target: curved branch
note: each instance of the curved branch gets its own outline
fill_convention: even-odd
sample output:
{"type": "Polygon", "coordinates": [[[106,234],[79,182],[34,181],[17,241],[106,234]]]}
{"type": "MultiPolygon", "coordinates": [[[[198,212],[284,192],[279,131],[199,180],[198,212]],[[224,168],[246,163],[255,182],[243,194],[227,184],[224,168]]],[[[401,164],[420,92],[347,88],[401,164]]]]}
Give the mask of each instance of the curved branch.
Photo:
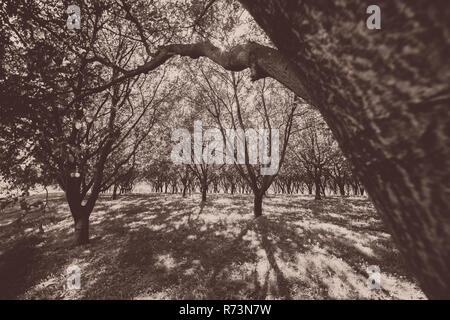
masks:
{"type": "Polygon", "coordinates": [[[310,100],[306,90],[302,82],[296,73],[296,69],[294,65],[279,52],[278,50],[252,42],[235,46],[227,51],[222,50],[208,41],[194,44],[173,44],[161,47],[153,56],[150,61],[135,69],[130,71],[125,71],[122,76],[104,85],[89,90],[85,93],[86,95],[103,91],[113,85],[121,82],[128,78],[154,70],[176,55],[188,57],[195,59],[202,57],[206,57],[229,71],[242,71],[248,68],[251,70],[251,77],[253,81],[267,77],[270,77],[278,81],[294,92],[299,96],[306,100],[310,100]]]}

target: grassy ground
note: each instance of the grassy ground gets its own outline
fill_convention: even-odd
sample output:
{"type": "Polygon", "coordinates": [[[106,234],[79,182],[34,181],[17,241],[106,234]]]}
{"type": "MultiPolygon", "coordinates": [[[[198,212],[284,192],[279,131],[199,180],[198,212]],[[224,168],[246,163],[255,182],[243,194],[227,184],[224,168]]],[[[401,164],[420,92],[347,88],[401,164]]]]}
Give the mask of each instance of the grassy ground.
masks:
{"type": "Polygon", "coordinates": [[[14,210],[0,215],[0,298],[15,299],[398,299],[421,299],[425,297],[406,270],[399,254],[369,201],[363,198],[329,198],[318,202],[307,196],[271,196],[264,201],[263,209],[265,216],[255,220],[252,216],[252,198],[248,195],[210,195],[206,204],[200,206],[200,197],[196,195],[183,199],[180,195],[127,195],[115,201],[105,198],[100,199],[91,217],[91,243],[82,247],[72,247],[73,227],[67,205],[61,196],[51,196],[49,212],[43,215],[37,211],[27,217],[22,225],[15,223],[18,211],[14,210]],[[65,290],[67,266],[77,264],[81,269],[81,290],[65,290]],[[381,270],[381,289],[369,290],[366,285],[368,265],[378,265],[381,270]],[[44,232],[38,231],[42,222],[44,232]]]}

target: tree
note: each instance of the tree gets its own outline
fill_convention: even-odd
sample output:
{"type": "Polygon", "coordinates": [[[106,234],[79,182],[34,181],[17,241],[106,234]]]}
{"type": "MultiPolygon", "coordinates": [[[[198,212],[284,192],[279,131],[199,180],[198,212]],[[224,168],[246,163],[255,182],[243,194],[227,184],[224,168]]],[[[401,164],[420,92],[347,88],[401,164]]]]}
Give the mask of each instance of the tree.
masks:
{"type": "MultiPolygon", "coordinates": [[[[45,175],[41,180],[56,181],[65,193],[75,225],[75,244],[83,244],[89,241],[89,218],[100,193],[116,183],[124,175],[124,169],[133,159],[139,146],[152,128],[170,91],[169,87],[161,88],[164,70],[157,72],[151,80],[148,76],[141,76],[113,85],[104,93],[88,95],[83,93],[84,89],[98,83],[105,78],[114,81],[122,68],[127,67],[136,48],[120,29],[109,36],[107,45],[103,36],[107,25],[117,25],[116,16],[109,11],[112,7],[100,2],[84,6],[84,11],[89,18],[85,21],[86,28],[78,34],[70,34],[62,24],[64,20],[52,17],[53,11],[41,12],[38,4],[28,2],[8,3],[3,8],[0,18],[5,25],[8,38],[3,54],[2,67],[6,72],[1,75],[1,119],[0,126],[2,163],[20,163],[45,175]],[[138,127],[139,123],[145,123],[145,127],[138,127]]],[[[10,179],[19,180],[18,170],[11,170],[7,165],[1,167],[1,173],[10,179]]],[[[52,9],[62,9],[57,4],[52,9]]]]}
{"type": "Polygon", "coordinates": [[[199,88],[195,101],[202,109],[206,109],[214,120],[225,144],[224,148],[226,155],[233,154],[232,163],[241,177],[251,189],[254,195],[254,217],[262,216],[262,202],[265,194],[272,184],[279,170],[283,164],[291,132],[294,115],[299,102],[294,99],[292,95],[284,90],[277,83],[263,81],[260,86],[248,86],[245,75],[225,72],[213,66],[206,72],[202,71],[203,81],[199,83],[199,88]],[[262,174],[265,164],[255,164],[252,158],[252,154],[256,156],[258,152],[270,155],[270,168],[276,163],[276,170],[270,174],[262,174]],[[238,151],[241,144],[244,149],[242,162],[238,160],[239,156],[238,151]],[[254,131],[254,128],[264,128],[268,132],[267,136],[263,133],[254,131]],[[275,130],[280,131],[279,136],[274,135],[275,130]],[[262,140],[265,141],[264,146],[258,143],[262,140]],[[230,128],[237,136],[229,133],[230,128]],[[251,136],[252,129],[256,137],[251,136]],[[243,136],[237,135],[240,130],[243,136]]]}
{"type": "Polygon", "coordinates": [[[325,124],[318,114],[313,110],[309,110],[310,115],[305,115],[301,125],[305,128],[295,137],[294,142],[295,146],[293,152],[295,156],[303,166],[309,176],[311,176],[315,186],[315,199],[320,200],[321,196],[324,192],[324,188],[326,184],[325,179],[326,175],[325,174],[334,156],[334,150],[333,145],[335,142],[325,124]]]}

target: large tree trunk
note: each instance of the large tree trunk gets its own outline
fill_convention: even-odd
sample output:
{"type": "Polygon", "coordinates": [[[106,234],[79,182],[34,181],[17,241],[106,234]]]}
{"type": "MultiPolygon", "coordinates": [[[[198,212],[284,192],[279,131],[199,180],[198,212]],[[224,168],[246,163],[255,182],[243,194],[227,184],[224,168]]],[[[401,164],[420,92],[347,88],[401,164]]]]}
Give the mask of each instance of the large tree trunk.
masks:
{"type": "Polygon", "coordinates": [[[445,1],[381,1],[377,3],[381,8],[381,30],[369,30],[366,25],[368,1],[351,0],[338,2],[275,0],[240,0],[282,53],[294,64],[296,79],[292,78],[292,82],[301,82],[305,90],[295,90],[297,86],[284,83],[300,95],[306,91],[308,101],[317,106],[327,122],[392,234],[407,263],[418,279],[426,295],[431,298],[450,298],[450,199],[449,96],[450,70],[448,60],[450,49],[450,34],[448,27],[450,8],[445,1]]]}
{"type": "Polygon", "coordinates": [[[74,219],[75,225],[74,241],[75,245],[81,245],[85,244],[89,242],[89,215],[84,213],[78,217],[74,219]]]}
{"type": "Polygon", "coordinates": [[[68,188],[66,191],[66,197],[74,223],[74,245],[81,245],[85,244],[89,242],[89,218],[92,211],[98,198],[99,193],[94,193],[90,195],[85,205],[82,205],[82,198],[79,192],[77,192],[77,188],[79,185],[79,181],[72,181],[68,184],[68,188]]]}
{"type": "Polygon", "coordinates": [[[259,192],[258,192],[254,194],[254,214],[255,218],[262,216],[262,206],[263,194],[262,194],[259,192]]]}

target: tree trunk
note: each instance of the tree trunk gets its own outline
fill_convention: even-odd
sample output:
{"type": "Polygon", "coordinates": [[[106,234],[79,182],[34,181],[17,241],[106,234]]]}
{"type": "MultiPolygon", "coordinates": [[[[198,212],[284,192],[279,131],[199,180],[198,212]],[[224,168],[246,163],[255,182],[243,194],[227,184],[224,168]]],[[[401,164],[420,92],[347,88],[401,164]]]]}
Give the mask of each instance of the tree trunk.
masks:
{"type": "Polygon", "coordinates": [[[313,191],[313,185],[310,183],[308,183],[307,186],[308,190],[308,194],[311,195],[312,195],[313,191]]]}
{"type": "MultiPolygon", "coordinates": [[[[369,2],[356,0],[324,4],[320,1],[262,0],[240,0],[284,56],[291,60],[296,69],[292,82],[301,82],[309,96],[305,98],[319,109],[388,227],[397,245],[427,296],[431,298],[450,298],[450,198],[448,194],[450,189],[449,98],[450,69],[448,59],[450,48],[450,34],[446,22],[450,20],[450,12],[441,1],[383,1],[381,9],[381,30],[369,30],[365,24],[369,2]]],[[[294,92],[302,96],[302,89],[294,92]]]]}
{"type": "Polygon", "coordinates": [[[207,186],[202,185],[201,189],[202,195],[202,202],[205,202],[207,199],[207,186]]]}
{"type": "Polygon", "coordinates": [[[353,192],[354,196],[357,196],[358,194],[358,190],[359,192],[358,187],[358,186],[359,185],[355,184],[353,186],[353,192]]]}
{"type": "Polygon", "coordinates": [[[321,188],[323,197],[327,198],[326,197],[326,183],[324,182],[325,183],[321,183],[321,188]]]}
{"type": "Polygon", "coordinates": [[[112,198],[112,200],[116,200],[117,198],[117,193],[118,185],[116,184],[114,184],[112,198]]]}
{"type": "Polygon", "coordinates": [[[320,175],[317,173],[316,172],[315,179],[315,200],[321,200],[321,186],[320,175]]]}
{"type": "Polygon", "coordinates": [[[262,216],[262,206],[263,194],[262,194],[259,192],[258,192],[254,194],[254,214],[255,218],[262,216]]]}
{"type": "Polygon", "coordinates": [[[75,219],[74,218],[75,226],[74,241],[75,245],[81,245],[85,244],[89,242],[89,215],[84,213],[79,217],[75,219]]]}
{"type": "Polygon", "coordinates": [[[340,183],[338,184],[339,188],[339,191],[341,196],[345,196],[345,185],[344,183],[340,183]]]}

